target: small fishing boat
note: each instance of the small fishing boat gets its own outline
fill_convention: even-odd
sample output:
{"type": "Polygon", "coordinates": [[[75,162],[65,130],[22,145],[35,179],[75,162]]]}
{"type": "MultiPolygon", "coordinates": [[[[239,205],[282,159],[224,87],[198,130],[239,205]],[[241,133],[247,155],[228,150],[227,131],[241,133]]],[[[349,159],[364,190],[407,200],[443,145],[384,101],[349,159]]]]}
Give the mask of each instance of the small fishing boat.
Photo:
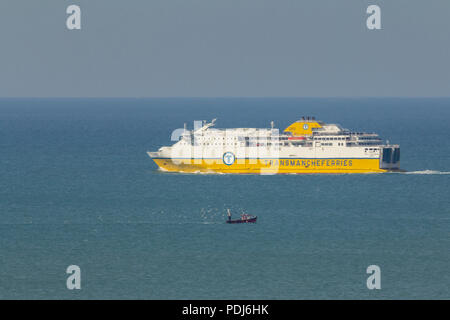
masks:
{"type": "Polygon", "coordinates": [[[225,222],[230,224],[241,223],[256,223],[257,217],[258,216],[255,216],[247,214],[241,214],[241,218],[237,219],[233,219],[231,218],[231,214],[229,209],[227,209],[228,216],[228,220],[225,222]]]}

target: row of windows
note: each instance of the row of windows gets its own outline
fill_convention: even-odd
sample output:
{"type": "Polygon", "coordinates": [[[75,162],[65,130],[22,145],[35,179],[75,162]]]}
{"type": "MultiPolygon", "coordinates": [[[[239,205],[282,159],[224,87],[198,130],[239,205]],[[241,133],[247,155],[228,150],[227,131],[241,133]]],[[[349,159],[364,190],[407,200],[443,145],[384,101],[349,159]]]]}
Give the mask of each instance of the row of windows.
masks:
{"type": "MultiPolygon", "coordinates": [[[[216,140],[225,140],[225,137],[221,138],[215,137],[203,137],[199,136],[201,137],[195,137],[199,140],[209,140],[207,141],[216,140]]],[[[235,137],[227,137],[227,140],[236,140],[239,138],[235,137]]]]}
{"type": "Polygon", "coordinates": [[[371,145],[377,145],[380,143],[376,142],[369,142],[363,143],[359,142],[358,145],[362,145],[366,146],[371,145]]]}
{"type": "MultiPolygon", "coordinates": [[[[231,145],[236,145],[239,143],[198,143],[195,145],[206,145],[210,146],[209,145],[213,146],[214,145],[218,146],[231,145]]],[[[192,145],[190,146],[194,145],[189,143],[184,142],[182,142],[181,145],[192,145]]]]}
{"type": "MultiPolygon", "coordinates": [[[[310,147],[313,145],[309,143],[291,143],[287,142],[281,143],[250,143],[246,142],[245,146],[250,147],[254,147],[273,146],[271,145],[278,146],[295,146],[293,147],[304,146],[310,147]]],[[[236,146],[239,144],[237,143],[199,143],[195,145],[210,146],[236,146]]],[[[330,142],[326,143],[322,141],[321,146],[333,146],[334,144],[330,142]]],[[[183,142],[182,141],[181,145],[191,145],[191,144],[183,142]]],[[[337,146],[344,146],[344,143],[337,143],[337,146]]],[[[366,147],[366,151],[368,150],[366,147]]],[[[369,149],[372,150],[372,148],[369,149]]]]}
{"type": "Polygon", "coordinates": [[[349,140],[349,137],[314,137],[314,140],[323,140],[321,141],[325,140],[327,141],[330,140],[349,140]]]}

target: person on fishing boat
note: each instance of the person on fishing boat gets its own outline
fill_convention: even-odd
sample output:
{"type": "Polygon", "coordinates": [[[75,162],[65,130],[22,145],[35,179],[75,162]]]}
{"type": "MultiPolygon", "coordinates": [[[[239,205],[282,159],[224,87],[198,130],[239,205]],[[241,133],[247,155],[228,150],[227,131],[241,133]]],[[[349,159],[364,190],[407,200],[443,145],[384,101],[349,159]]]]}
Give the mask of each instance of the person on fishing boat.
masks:
{"type": "Polygon", "coordinates": [[[228,220],[231,221],[231,216],[230,209],[227,209],[228,220]]]}

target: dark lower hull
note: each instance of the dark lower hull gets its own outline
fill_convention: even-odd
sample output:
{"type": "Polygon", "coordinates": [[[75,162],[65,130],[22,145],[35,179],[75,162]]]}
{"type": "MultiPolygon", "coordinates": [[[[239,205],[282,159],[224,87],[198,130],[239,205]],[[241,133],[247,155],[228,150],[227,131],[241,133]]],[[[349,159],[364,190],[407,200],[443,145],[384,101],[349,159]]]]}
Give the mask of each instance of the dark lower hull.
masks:
{"type": "Polygon", "coordinates": [[[242,223],[256,223],[257,217],[251,217],[253,218],[245,219],[228,220],[225,222],[231,224],[242,223]]]}

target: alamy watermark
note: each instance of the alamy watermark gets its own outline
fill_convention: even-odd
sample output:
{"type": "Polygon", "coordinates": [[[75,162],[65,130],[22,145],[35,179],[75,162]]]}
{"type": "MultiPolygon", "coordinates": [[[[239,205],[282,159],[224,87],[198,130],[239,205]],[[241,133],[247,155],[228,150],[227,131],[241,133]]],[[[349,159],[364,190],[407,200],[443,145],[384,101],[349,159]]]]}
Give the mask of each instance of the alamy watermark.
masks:
{"type": "Polygon", "coordinates": [[[367,278],[366,284],[368,289],[370,290],[377,289],[381,289],[381,270],[379,266],[377,265],[371,265],[367,267],[366,273],[371,275],[367,278]]]}
{"type": "Polygon", "coordinates": [[[76,289],[79,290],[81,289],[81,270],[79,266],[77,265],[71,265],[67,267],[66,272],[69,276],[66,281],[66,285],[67,289],[72,290],[76,289]]]}
{"type": "Polygon", "coordinates": [[[259,171],[263,174],[277,173],[279,168],[280,148],[283,142],[278,128],[258,129],[209,129],[214,125],[215,119],[211,123],[195,120],[193,130],[188,130],[186,128],[179,128],[174,130],[171,135],[171,140],[178,142],[170,147],[164,147],[160,149],[161,156],[168,158],[176,165],[182,165],[189,159],[189,165],[200,165],[207,161],[209,166],[220,165],[230,166],[234,164],[240,164],[244,170],[246,165],[259,165],[259,171]]]}
{"type": "MultiPolygon", "coordinates": [[[[81,30],[81,10],[80,6],[72,4],[67,7],[66,12],[69,16],[66,19],[66,26],[68,30],[81,30]]],[[[369,5],[366,10],[366,14],[370,15],[366,18],[366,25],[367,29],[372,30],[381,30],[381,8],[377,5],[369,5]]]]}

